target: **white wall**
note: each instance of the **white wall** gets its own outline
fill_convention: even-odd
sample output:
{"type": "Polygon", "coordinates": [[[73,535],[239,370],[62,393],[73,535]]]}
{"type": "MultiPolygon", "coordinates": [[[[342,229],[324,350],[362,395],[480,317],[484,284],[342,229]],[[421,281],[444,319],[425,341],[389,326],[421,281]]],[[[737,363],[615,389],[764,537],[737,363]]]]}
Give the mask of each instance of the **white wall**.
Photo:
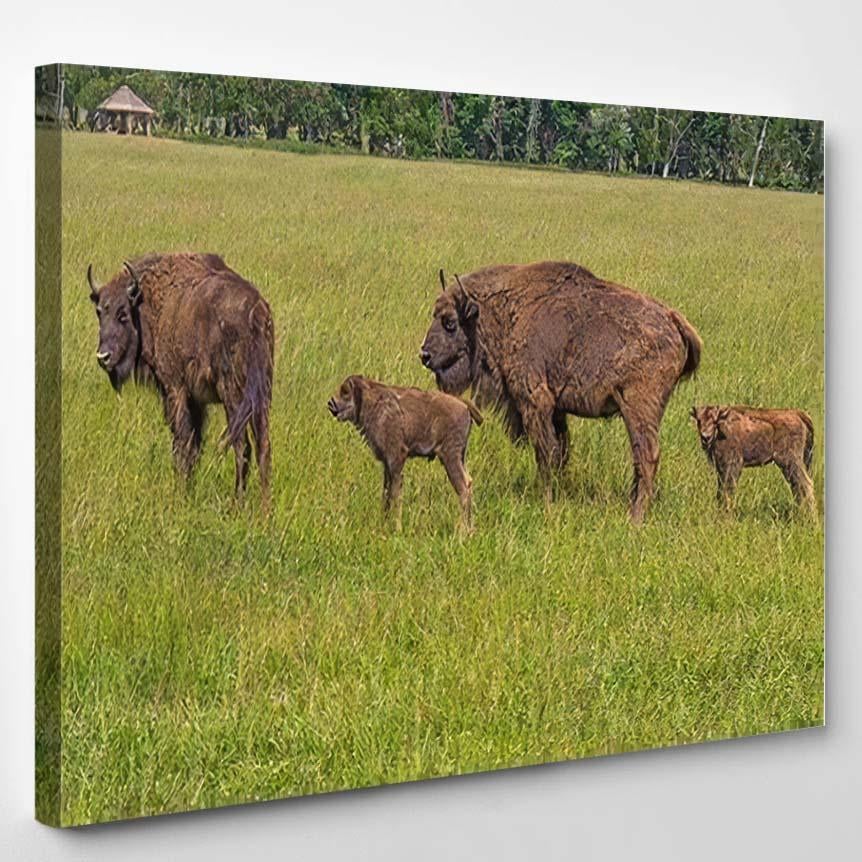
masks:
{"type": "Polygon", "coordinates": [[[429,2],[412,11],[404,0],[348,0],[287,3],[267,0],[223,4],[158,0],[134,4],[34,1],[7,7],[0,56],[2,179],[2,312],[0,316],[0,639],[0,859],[134,859],[335,858],[404,859],[461,858],[752,859],[854,859],[859,846],[862,626],[860,551],[860,451],[855,434],[861,419],[857,339],[862,304],[859,249],[862,238],[862,111],[857,90],[862,76],[858,38],[862,17],[857,4],[722,0],[712,3],[593,2],[587,7],[512,2],[429,2]],[[828,278],[828,729],[321,797],[63,832],[39,826],[32,820],[33,558],[33,259],[32,66],[55,60],[394,85],[823,118],[827,122],[828,278]]]}

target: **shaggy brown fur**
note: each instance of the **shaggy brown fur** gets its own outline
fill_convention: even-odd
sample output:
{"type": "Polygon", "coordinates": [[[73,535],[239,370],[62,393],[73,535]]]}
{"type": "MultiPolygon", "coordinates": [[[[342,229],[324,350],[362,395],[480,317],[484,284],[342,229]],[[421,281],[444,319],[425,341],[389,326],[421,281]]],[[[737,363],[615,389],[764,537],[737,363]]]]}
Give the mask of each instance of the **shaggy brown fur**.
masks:
{"type": "Polygon", "coordinates": [[[806,412],[793,409],[762,409],[745,406],[710,406],[692,407],[691,415],[696,424],[702,447],[718,473],[718,501],[729,507],[743,467],[763,466],[774,463],[779,467],[790,485],[796,501],[816,512],[816,502],[810,472],[813,451],[814,437],[813,422],[806,412]]]}
{"type": "Polygon", "coordinates": [[[406,460],[411,457],[439,458],[460,501],[463,527],[471,529],[472,480],[467,472],[464,460],[472,423],[481,424],[482,416],[473,404],[443,393],[386,385],[355,374],[347,378],[327,406],[337,420],[351,422],[357,427],[384,469],[383,507],[386,513],[394,506],[397,526],[401,526],[401,502],[402,472],[406,460]]]}
{"type": "Polygon", "coordinates": [[[228,425],[224,440],[236,450],[236,496],[244,493],[251,456],[248,426],[254,439],[264,502],[268,500],[270,471],[269,414],[272,384],[274,337],[271,310],[254,286],[228,267],[216,254],[152,254],[130,262],[104,286],[96,286],[90,266],[87,275],[100,326],[97,359],[117,391],[129,377],[154,384],[162,396],[166,419],[173,434],[173,453],[176,466],[184,477],[189,477],[199,457],[207,404],[224,404],[228,425]]]}
{"type": "Polygon", "coordinates": [[[493,406],[503,410],[511,438],[527,437],[534,446],[539,471],[549,495],[551,474],[565,465],[568,455],[567,414],[589,418],[621,414],[628,430],[634,464],[634,479],[630,510],[633,521],[640,522],[652,496],[659,459],[659,428],[669,397],[679,380],[695,372],[700,360],[701,339],[680,313],[649,297],[598,278],[577,264],[559,262],[543,262],[520,266],[496,266],[463,275],[448,287],[440,271],[442,291],[434,306],[434,317],[419,354],[423,363],[434,372],[440,389],[457,395],[471,386],[480,407],[493,406]]]}

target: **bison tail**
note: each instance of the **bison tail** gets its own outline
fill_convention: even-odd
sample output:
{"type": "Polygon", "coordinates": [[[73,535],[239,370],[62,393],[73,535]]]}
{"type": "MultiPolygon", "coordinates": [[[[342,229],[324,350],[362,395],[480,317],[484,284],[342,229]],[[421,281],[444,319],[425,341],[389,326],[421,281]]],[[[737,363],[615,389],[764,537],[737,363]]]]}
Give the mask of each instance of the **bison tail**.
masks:
{"type": "Polygon", "coordinates": [[[483,421],[483,417],[477,406],[470,400],[465,397],[463,400],[469,411],[471,417],[473,421],[477,426],[481,425],[483,421]]]}
{"type": "Polygon", "coordinates": [[[247,360],[247,371],[241,401],[229,422],[225,436],[225,445],[234,446],[242,440],[249,422],[252,426],[252,431],[259,445],[261,436],[267,432],[272,388],[273,356],[273,337],[271,317],[265,303],[257,303],[250,315],[250,323],[253,336],[252,343],[247,360]]]}
{"type": "Polygon", "coordinates": [[[683,379],[693,375],[699,366],[702,349],[702,341],[699,335],[692,325],[677,311],[671,310],[670,315],[682,338],[687,350],[686,360],[679,379],[683,379]]]}
{"type": "Polygon", "coordinates": [[[803,458],[806,469],[810,472],[813,458],[814,440],[814,428],[812,419],[807,413],[800,411],[800,417],[806,427],[807,431],[806,440],[803,452],[803,458]]]}

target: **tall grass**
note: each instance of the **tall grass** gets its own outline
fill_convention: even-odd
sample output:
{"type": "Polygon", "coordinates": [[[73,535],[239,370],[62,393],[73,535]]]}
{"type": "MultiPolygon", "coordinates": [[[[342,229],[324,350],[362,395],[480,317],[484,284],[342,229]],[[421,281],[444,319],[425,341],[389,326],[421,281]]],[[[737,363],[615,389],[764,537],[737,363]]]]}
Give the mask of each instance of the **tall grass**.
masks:
{"type": "Polygon", "coordinates": [[[733,516],[718,512],[713,479],[687,415],[691,403],[738,402],[807,408],[818,428],[814,475],[823,504],[823,201],[818,196],[446,163],[416,163],[72,134],[63,139],[62,818],[72,824],[802,727],[823,722],[823,534],[797,514],[776,468],[745,472],[733,516]],[[558,499],[546,510],[529,448],[513,448],[494,419],[474,430],[467,461],[474,480],[477,532],[467,539],[456,534],[457,502],[438,463],[409,462],[405,475],[404,530],[394,535],[379,514],[380,469],[355,432],[329,418],[324,403],[346,374],[361,372],[396,384],[434,385],[416,358],[437,289],[437,268],[459,273],[495,262],[524,262],[564,258],[669,302],[695,324],[705,343],[701,372],[676,391],[663,424],[660,494],[641,530],[630,527],[626,513],[631,460],[622,421],[572,421],[572,461],[558,499]],[[267,520],[259,510],[255,474],[245,506],[232,503],[233,461],[215,450],[224,412],[212,408],[204,455],[188,491],[171,471],[169,435],[155,393],[128,386],[117,399],[94,359],[98,326],[84,285],[88,262],[104,280],[127,258],[153,250],[212,250],[256,284],[272,305],[276,328],[276,366],[272,413],[273,511],[267,520]]]}

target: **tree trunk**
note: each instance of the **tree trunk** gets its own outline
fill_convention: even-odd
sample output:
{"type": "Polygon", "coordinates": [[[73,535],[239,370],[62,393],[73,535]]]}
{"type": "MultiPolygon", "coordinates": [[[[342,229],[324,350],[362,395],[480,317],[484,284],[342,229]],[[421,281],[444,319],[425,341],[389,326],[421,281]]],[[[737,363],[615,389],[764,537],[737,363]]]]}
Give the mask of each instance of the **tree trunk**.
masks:
{"type": "Polygon", "coordinates": [[[442,125],[446,127],[453,125],[455,120],[454,109],[453,93],[448,91],[439,91],[441,113],[442,125]]]}
{"type": "Polygon", "coordinates": [[[659,155],[660,135],[660,109],[656,108],[654,117],[653,134],[653,142],[654,146],[651,150],[650,155],[650,175],[654,177],[657,159],[659,155]]]}
{"type": "Polygon", "coordinates": [[[540,103],[538,99],[531,99],[530,102],[526,134],[526,148],[525,159],[529,164],[539,160],[538,134],[540,103]]]}
{"type": "Polygon", "coordinates": [[[448,91],[439,91],[440,115],[440,132],[437,143],[438,157],[443,156],[447,157],[451,156],[449,149],[451,134],[451,130],[455,124],[455,111],[454,106],[453,93],[448,91]]]}
{"type": "Polygon", "coordinates": [[[693,117],[683,130],[677,137],[675,141],[673,140],[673,136],[671,136],[671,141],[673,144],[665,164],[662,175],[666,179],[669,175],[670,168],[673,161],[676,156],[679,145],[689,130],[694,121],[693,117]]]}
{"type": "Polygon", "coordinates": [[[768,116],[764,120],[757,146],[755,151],[749,183],[748,184],[750,188],[754,187],[754,184],[758,163],[764,144],[768,121],[768,116]]]}
{"type": "Polygon", "coordinates": [[[494,99],[492,120],[493,124],[493,132],[495,151],[497,160],[502,162],[504,158],[503,125],[504,101],[502,97],[498,97],[494,99]]]}
{"type": "Polygon", "coordinates": [[[58,127],[62,128],[64,119],[64,99],[65,79],[64,70],[62,64],[58,64],[58,98],[57,115],[58,127]]]}

